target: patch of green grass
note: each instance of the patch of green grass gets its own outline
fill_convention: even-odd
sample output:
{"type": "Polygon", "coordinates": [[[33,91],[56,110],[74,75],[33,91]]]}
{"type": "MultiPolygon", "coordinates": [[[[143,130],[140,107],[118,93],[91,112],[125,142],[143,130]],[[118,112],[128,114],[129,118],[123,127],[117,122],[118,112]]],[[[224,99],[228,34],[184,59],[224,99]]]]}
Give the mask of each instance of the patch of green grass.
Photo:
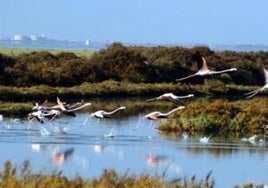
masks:
{"type": "Polygon", "coordinates": [[[11,56],[16,56],[23,53],[30,53],[34,51],[38,52],[42,51],[46,51],[51,53],[55,55],[56,54],[63,52],[71,52],[78,56],[79,57],[84,57],[89,58],[96,52],[93,50],[66,50],[58,49],[60,50],[54,49],[40,49],[22,48],[0,48],[0,53],[7,55],[13,57],[11,56]]]}

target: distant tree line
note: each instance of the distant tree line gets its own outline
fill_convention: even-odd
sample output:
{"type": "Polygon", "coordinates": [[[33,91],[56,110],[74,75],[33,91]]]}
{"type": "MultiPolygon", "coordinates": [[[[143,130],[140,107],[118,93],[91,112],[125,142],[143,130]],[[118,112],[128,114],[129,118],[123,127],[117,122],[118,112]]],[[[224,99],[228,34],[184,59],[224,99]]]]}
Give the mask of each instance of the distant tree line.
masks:
{"type": "Polygon", "coordinates": [[[235,52],[231,51],[215,52],[206,47],[202,46],[195,47],[190,49],[182,47],[163,47],[165,46],[151,47],[133,46],[127,47],[119,43],[114,43],[105,49],[96,52],[89,58],[76,56],[75,53],[63,52],[54,55],[46,51],[26,53],[23,53],[17,56],[8,56],[0,53],[0,84],[10,86],[32,86],[36,85],[63,86],[67,87],[72,86],[79,85],[85,82],[95,83],[107,80],[113,80],[122,82],[139,83],[150,83],[175,82],[175,79],[190,74],[197,72],[202,63],[201,57],[205,56],[209,68],[213,70],[220,70],[233,67],[236,67],[239,71],[228,74],[215,75],[208,77],[196,77],[185,81],[182,83],[195,84],[199,84],[204,83],[206,78],[216,80],[225,83],[248,85],[263,85],[265,80],[262,69],[268,66],[268,52],[235,52]]]}

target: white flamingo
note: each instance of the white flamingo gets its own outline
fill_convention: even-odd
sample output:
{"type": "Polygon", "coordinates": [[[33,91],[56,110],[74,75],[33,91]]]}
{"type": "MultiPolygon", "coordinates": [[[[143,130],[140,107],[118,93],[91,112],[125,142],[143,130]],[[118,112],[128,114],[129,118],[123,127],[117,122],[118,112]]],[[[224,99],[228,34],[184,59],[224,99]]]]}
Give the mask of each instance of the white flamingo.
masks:
{"type": "Polygon", "coordinates": [[[85,120],[82,124],[83,125],[85,125],[88,120],[88,118],[94,117],[98,119],[98,120],[100,119],[107,118],[111,118],[111,115],[117,112],[117,111],[126,109],[126,107],[122,106],[124,107],[120,107],[112,111],[109,111],[99,110],[95,112],[90,114],[85,120]]]}
{"type": "Polygon", "coordinates": [[[268,90],[268,72],[265,68],[264,70],[265,80],[265,85],[262,87],[253,91],[243,94],[245,95],[249,95],[245,98],[250,98],[254,96],[259,93],[264,92],[266,90],[268,90]]]}
{"type": "Polygon", "coordinates": [[[219,74],[227,72],[237,71],[237,68],[232,68],[219,71],[213,71],[208,69],[206,61],[204,57],[202,57],[202,61],[203,61],[202,67],[199,71],[194,74],[184,77],[176,79],[176,81],[180,81],[196,76],[202,76],[215,74],[219,74]]]}
{"type": "Polygon", "coordinates": [[[57,105],[55,105],[51,107],[48,108],[50,109],[47,116],[51,116],[51,117],[50,121],[54,120],[54,119],[60,115],[61,115],[61,112],[68,115],[75,116],[75,114],[73,112],[77,111],[91,105],[91,103],[86,103],[82,105],[75,108],[73,107],[78,105],[81,103],[77,103],[71,107],[66,102],[62,102],[59,98],[58,96],[57,98],[57,105]]]}
{"type": "Polygon", "coordinates": [[[173,94],[174,93],[165,93],[157,97],[149,99],[147,99],[147,101],[160,100],[169,100],[174,102],[183,104],[184,106],[184,103],[180,100],[186,98],[194,97],[194,94],[190,94],[182,96],[178,96],[173,94]]]}
{"type": "MultiPolygon", "coordinates": [[[[171,114],[178,110],[183,109],[186,107],[184,106],[180,106],[176,108],[175,108],[170,111],[166,113],[158,112],[160,111],[155,111],[145,115],[144,116],[142,119],[147,119],[151,120],[150,123],[150,127],[152,127],[152,121],[155,121],[159,119],[166,118],[171,114]]],[[[135,130],[137,130],[139,127],[139,121],[137,125],[134,129],[135,130]]]]}
{"type": "Polygon", "coordinates": [[[48,118],[49,119],[49,123],[51,126],[51,122],[62,114],[62,113],[74,116],[76,115],[72,112],[74,112],[91,105],[91,103],[86,103],[78,107],[69,109],[64,106],[64,102],[63,104],[57,97],[57,105],[50,107],[42,106],[37,103],[36,103],[34,107],[33,106],[34,111],[28,114],[27,118],[30,122],[31,121],[35,119],[40,122],[43,123],[44,118],[48,118]]]}
{"type": "MultiPolygon", "coordinates": [[[[61,111],[55,108],[56,109],[52,108],[52,109],[48,111],[43,115],[48,118],[49,118],[49,124],[50,122],[50,125],[53,120],[61,115],[61,111]]],[[[62,110],[62,113],[73,116],[74,116],[76,115],[72,112],[77,111],[91,105],[91,103],[86,103],[78,107],[69,109],[67,108],[66,107],[64,111],[63,108],[59,108],[62,110]]]]}
{"type": "Polygon", "coordinates": [[[147,101],[160,100],[165,100],[165,99],[169,100],[180,101],[180,99],[188,98],[193,97],[194,97],[194,94],[190,94],[183,96],[179,96],[175,95],[172,93],[165,93],[157,97],[149,99],[147,99],[147,101]]]}
{"type": "Polygon", "coordinates": [[[33,122],[31,121],[36,120],[41,123],[44,123],[43,118],[44,120],[44,114],[43,110],[36,110],[38,111],[34,111],[28,114],[27,117],[28,121],[33,122]]]}

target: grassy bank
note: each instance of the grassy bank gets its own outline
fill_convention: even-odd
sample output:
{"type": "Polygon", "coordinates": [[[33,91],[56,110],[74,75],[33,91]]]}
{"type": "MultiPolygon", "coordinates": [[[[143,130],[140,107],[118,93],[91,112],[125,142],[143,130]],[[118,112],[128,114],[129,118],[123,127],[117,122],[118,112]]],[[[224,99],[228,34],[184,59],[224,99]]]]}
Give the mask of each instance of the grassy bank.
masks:
{"type": "Polygon", "coordinates": [[[17,56],[24,53],[25,55],[26,53],[28,54],[34,51],[36,52],[40,52],[45,51],[55,55],[56,54],[58,54],[62,52],[68,52],[73,53],[77,56],[80,57],[84,57],[89,58],[96,52],[92,50],[66,50],[58,49],[60,50],[54,49],[40,49],[22,48],[0,48],[0,53],[9,56],[17,56]]]}
{"type": "Polygon", "coordinates": [[[58,95],[58,97],[65,98],[69,100],[75,99],[79,99],[97,97],[107,97],[111,98],[118,97],[122,98],[127,97],[147,97],[151,96],[155,97],[164,93],[168,92],[172,92],[179,95],[184,95],[192,93],[197,97],[226,96],[232,96],[240,98],[245,98],[244,93],[252,90],[258,88],[253,86],[247,86],[227,84],[221,84],[212,82],[201,85],[194,85],[167,83],[157,83],[153,84],[135,83],[120,82],[109,80],[103,82],[97,83],[92,83],[84,82],[83,84],[71,87],[53,87],[45,85],[41,85],[28,87],[20,87],[0,86],[0,100],[4,101],[23,102],[38,100],[55,99],[58,95]]]}
{"type": "Polygon", "coordinates": [[[171,118],[161,121],[159,129],[166,132],[187,132],[191,134],[200,133],[210,135],[214,135],[229,136],[233,133],[238,133],[242,135],[263,134],[264,130],[264,126],[268,124],[268,98],[253,98],[255,99],[239,100],[229,101],[225,99],[213,99],[207,100],[201,99],[195,100],[188,104],[184,110],[179,111],[171,118]]]}
{"type": "Polygon", "coordinates": [[[71,87],[52,87],[43,85],[28,87],[18,87],[0,86],[0,113],[7,115],[23,115],[30,110],[33,102],[39,102],[47,100],[50,101],[55,101],[57,96],[66,101],[74,101],[89,100],[93,98],[108,98],[112,99],[117,98],[130,98],[128,97],[144,98],[155,97],[167,92],[172,92],[179,95],[186,95],[191,93],[195,95],[195,97],[212,97],[231,96],[239,98],[244,98],[243,93],[256,88],[257,87],[229,85],[219,86],[205,84],[207,85],[198,85],[176,84],[169,83],[153,84],[141,84],[118,82],[109,80],[99,83],[84,83],[80,85],[71,87]]]}

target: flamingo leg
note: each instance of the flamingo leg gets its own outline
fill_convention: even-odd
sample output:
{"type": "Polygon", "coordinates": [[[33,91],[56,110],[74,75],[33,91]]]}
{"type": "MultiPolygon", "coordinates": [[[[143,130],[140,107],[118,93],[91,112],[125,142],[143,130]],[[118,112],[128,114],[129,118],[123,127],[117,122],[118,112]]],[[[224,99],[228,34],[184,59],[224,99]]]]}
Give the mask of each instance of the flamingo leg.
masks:
{"type": "Polygon", "coordinates": [[[53,128],[53,126],[51,122],[55,120],[54,119],[58,116],[57,115],[56,113],[49,121],[50,126],[53,128]]]}
{"type": "Polygon", "coordinates": [[[30,129],[32,124],[33,124],[33,118],[27,117],[29,118],[27,118],[29,122],[28,123],[27,129],[30,129]]]}
{"type": "Polygon", "coordinates": [[[49,120],[49,125],[52,127],[50,128],[54,128],[51,122],[51,120],[49,120]]]}
{"type": "Polygon", "coordinates": [[[256,90],[252,91],[249,92],[243,94],[245,95],[249,95],[258,91],[259,90],[256,90]]]}
{"type": "Polygon", "coordinates": [[[153,124],[153,120],[150,120],[150,125],[149,123],[150,128],[154,130],[153,124]]]}
{"type": "Polygon", "coordinates": [[[250,98],[254,96],[260,92],[260,90],[257,90],[243,94],[246,95],[250,95],[245,98],[250,98]]]}
{"type": "Polygon", "coordinates": [[[133,131],[136,131],[139,127],[141,119],[140,117],[137,124],[133,129],[133,131]]]}
{"type": "Polygon", "coordinates": [[[81,125],[84,126],[87,122],[89,117],[86,117],[84,121],[81,125]]]}

